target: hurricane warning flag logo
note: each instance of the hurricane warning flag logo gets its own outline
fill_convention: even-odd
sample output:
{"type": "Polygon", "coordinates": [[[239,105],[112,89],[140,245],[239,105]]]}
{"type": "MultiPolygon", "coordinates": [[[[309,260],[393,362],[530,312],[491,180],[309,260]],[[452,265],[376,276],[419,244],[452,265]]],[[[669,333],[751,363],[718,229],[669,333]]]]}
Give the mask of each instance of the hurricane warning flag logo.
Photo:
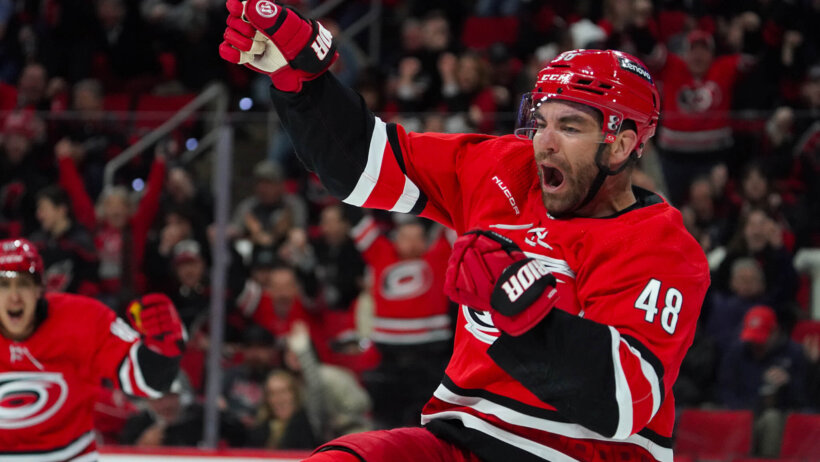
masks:
{"type": "Polygon", "coordinates": [[[56,414],[65,402],[68,395],[68,387],[61,373],[31,372],[9,372],[0,374],[0,429],[13,429],[29,427],[39,424],[56,414]]]}

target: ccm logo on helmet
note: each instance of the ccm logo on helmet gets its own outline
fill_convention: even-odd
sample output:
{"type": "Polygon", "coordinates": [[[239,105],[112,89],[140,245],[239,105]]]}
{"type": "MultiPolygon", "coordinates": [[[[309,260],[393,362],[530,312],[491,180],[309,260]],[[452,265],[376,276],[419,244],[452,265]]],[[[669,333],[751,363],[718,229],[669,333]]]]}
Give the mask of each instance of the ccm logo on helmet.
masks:
{"type": "Polygon", "coordinates": [[[638,64],[632,61],[625,58],[618,58],[620,66],[624,69],[633,73],[643,78],[649,82],[653,83],[652,77],[646,69],[638,64]]]}
{"type": "Polygon", "coordinates": [[[550,273],[545,267],[536,260],[532,260],[520,268],[516,273],[511,275],[508,280],[503,283],[501,287],[504,291],[511,302],[515,302],[521,295],[537,281],[550,273]]]}
{"type": "Polygon", "coordinates": [[[268,18],[274,17],[278,13],[278,9],[277,5],[269,1],[261,1],[256,4],[256,10],[259,15],[263,17],[268,18]]]}

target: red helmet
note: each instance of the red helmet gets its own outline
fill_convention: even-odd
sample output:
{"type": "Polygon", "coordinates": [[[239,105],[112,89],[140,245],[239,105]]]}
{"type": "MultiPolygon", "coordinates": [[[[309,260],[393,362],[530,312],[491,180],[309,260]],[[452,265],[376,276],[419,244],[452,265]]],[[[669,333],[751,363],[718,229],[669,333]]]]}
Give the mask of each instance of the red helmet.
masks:
{"type": "MultiPolygon", "coordinates": [[[[651,76],[641,61],[627,53],[611,50],[580,50],[563,52],[540,71],[532,93],[526,95],[520,110],[518,126],[531,133],[534,126],[531,115],[541,102],[551,99],[566,100],[590,106],[602,112],[604,141],[613,142],[625,119],[635,121],[638,138],[637,151],[640,155],[645,142],[654,135],[659,116],[660,97],[651,76]]],[[[516,129],[517,134],[523,133],[516,129]]]]}
{"type": "Polygon", "coordinates": [[[38,282],[42,280],[43,266],[43,261],[36,248],[32,243],[25,239],[9,239],[0,241],[0,274],[10,272],[32,274],[38,282]]]}

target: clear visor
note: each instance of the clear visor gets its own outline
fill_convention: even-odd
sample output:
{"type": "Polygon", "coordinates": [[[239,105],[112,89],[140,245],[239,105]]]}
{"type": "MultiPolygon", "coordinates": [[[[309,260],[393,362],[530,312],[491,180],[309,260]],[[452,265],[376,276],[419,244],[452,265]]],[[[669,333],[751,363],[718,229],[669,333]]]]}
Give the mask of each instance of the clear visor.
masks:
{"type": "Polygon", "coordinates": [[[608,109],[604,112],[597,109],[598,105],[584,99],[549,93],[528,93],[523,96],[519,109],[514,133],[519,139],[532,140],[537,135],[549,131],[563,137],[587,139],[591,142],[602,143],[613,143],[621,128],[623,118],[620,113],[608,109]],[[585,106],[584,110],[589,109],[597,112],[603,116],[604,120],[600,127],[593,130],[579,118],[573,117],[561,117],[551,126],[547,125],[545,112],[541,109],[547,102],[567,102],[585,106]]]}

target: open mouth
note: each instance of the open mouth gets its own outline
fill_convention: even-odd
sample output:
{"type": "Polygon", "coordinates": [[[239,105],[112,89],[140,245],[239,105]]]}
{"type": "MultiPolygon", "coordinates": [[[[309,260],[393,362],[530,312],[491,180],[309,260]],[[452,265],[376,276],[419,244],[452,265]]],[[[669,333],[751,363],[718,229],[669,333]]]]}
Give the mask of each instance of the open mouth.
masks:
{"type": "Polygon", "coordinates": [[[553,167],[546,166],[542,166],[541,171],[542,183],[545,189],[552,190],[558,189],[562,185],[564,181],[564,176],[562,172],[558,169],[553,167]]]}
{"type": "Polygon", "coordinates": [[[23,310],[22,308],[20,309],[10,309],[8,310],[8,314],[11,319],[21,319],[23,315],[23,310]]]}

